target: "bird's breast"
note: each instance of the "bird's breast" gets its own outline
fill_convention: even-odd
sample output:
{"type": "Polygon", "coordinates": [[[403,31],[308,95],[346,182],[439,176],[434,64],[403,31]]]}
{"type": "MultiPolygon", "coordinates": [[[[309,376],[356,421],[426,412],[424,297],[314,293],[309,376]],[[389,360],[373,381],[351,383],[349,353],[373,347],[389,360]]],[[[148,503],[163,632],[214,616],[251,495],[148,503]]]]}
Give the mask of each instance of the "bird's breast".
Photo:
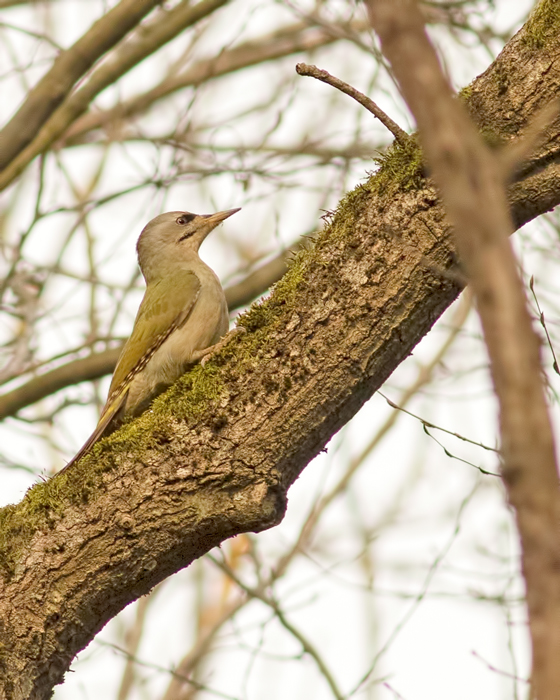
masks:
{"type": "Polygon", "coordinates": [[[224,292],[217,277],[208,267],[203,274],[197,273],[201,283],[200,291],[196,302],[190,314],[183,325],[172,333],[155,354],[146,368],[150,374],[154,375],[153,379],[156,384],[162,383],[171,384],[184,373],[187,368],[193,361],[193,356],[196,352],[214,345],[228,331],[228,310],[224,292]]]}

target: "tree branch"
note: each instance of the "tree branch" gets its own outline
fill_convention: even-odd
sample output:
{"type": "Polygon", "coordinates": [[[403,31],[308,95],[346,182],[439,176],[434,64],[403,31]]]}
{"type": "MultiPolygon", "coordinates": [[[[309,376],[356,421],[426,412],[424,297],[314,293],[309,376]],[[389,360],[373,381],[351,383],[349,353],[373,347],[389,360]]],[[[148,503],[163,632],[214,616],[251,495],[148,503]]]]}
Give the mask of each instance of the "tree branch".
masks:
{"type": "MultiPolygon", "coordinates": [[[[168,77],[155,87],[112,108],[88,113],[76,121],[59,142],[63,146],[67,146],[87,142],[87,134],[98,129],[106,129],[109,133],[121,131],[123,122],[146,111],[156,102],[175,92],[239,70],[296,53],[312,50],[341,40],[340,36],[335,36],[321,28],[311,27],[305,22],[299,22],[271,33],[223,51],[217,56],[200,60],[192,65],[184,72],[168,77]]],[[[367,25],[363,22],[351,26],[363,30],[367,25]]]]}
{"type": "Polygon", "coordinates": [[[389,117],[375,102],[352,86],[327,72],[314,65],[300,63],[296,65],[296,71],[299,75],[312,77],[332,86],[351,97],[364,107],[380,121],[393,135],[396,140],[404,145],[409,141],[410,136],[389,117]]]}
{"type": "MultiPolygon", "coordinates": [[[[142,28],[95,70],[83,86],[67,97],[63,102],[59,99],[54,106],[60,105],[56,110],[52,109],[36,125],[32,138],[27,140],[27,145],[7,162],[0,173],[0,190],[6,188],[25,168],[38,155],[45,152],[88,107],[96,96],[142,60],[179,34],[183,29],[195,23],[225,4],[229,0],[202,0],[192,7],[189,0],[184,0],[180,4],[142,28]]],[[[13,130],[20,128],[25,116],[18,113],[13,119],[13,130]]],[[[132,0],[133,5],[142,7],[147,0],[132,0]]],[[[149,0],[154,5],[157,0],[149,0]]]]}
{"type": "Polygon", "coordinates": [[[513,229],[506,197],[502,162],[485,145],[461,106],[455,99],[439,65],[436,54],[425,33],[422,18],[415,0],[368,0],[371,21],[380,37],[384,53],[390,61],[403,95],[416,119],[426,158],[441,192],[454,232],[458,250],[476,300],[490,359],[490,369],[500,408],[501,448],[503,459],[502,474],[509,500],[514,507],[522,546],[522,563],[526,584],[530,627],[533,646],[533,693],[540,700],[555,700],[560,686],[560,582],[560,498],[553,432],[546,401],[540,357],[540,342],[533,329],[526,298],[509,237],[513,229]]]}
{"type": "Polygon", "coordinates": [[[118,42],[147,14],[162,0],[122,0],[119,4],[102,17],[69,49],[60,54],[49,71],[30,92],[24,103],[0,133],[0,171],[4,170],[23,148],[34,139],[39,130],[69,93],[75,84],[99,58],[118,42]]]}

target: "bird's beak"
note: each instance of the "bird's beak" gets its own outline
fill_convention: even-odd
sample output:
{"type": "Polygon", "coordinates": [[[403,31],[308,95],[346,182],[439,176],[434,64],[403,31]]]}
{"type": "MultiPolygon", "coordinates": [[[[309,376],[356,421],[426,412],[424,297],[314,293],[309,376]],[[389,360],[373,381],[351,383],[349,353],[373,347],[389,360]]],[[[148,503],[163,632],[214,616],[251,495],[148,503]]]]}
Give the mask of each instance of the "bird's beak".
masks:
{"type": "Polygon", "coordinates": [[[210,215],[205,215],[204,217],[211,226],[213,228],[226,219],[240,210],[240,208],[236,208],[228,210],[223,211],[210,215]]]}

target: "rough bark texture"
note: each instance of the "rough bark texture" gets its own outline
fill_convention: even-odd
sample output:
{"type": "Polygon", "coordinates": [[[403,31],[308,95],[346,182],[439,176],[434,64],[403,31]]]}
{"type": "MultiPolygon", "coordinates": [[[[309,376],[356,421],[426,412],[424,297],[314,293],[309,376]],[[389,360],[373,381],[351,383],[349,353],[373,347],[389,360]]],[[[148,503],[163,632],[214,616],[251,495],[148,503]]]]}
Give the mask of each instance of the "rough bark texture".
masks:
{"type": "MultiPolygon", "coordinates": [[[[447,224],[435,192],[418,174],[418,152],[394,149],[377,175],[345,198],[313,249],[300,255],[268,301],[252,310],[243,321],[249,333],[235,339],[219,358],[185,376],[149,412],[109,438],[66,473],[32,489],[21,504],[0,511],[0,636],[0,698],[47,698],[77,652],[125,605],[223,540],[239,532],[263,530],[282,520],[288,488],[306,465],[388,377],[460,292],[460,281],[447,224]]],[[[475,120],[495,139],[504,141],[517,136],[536,110],[557,94],[560,81],[560,35],[553,2],[544,2],[544,21],[532,21],[510,43],[499,58],[464,94],[475,120]]],[[[510,192],[514,220],[518,225],[550,209],[560,201],[559,134],[555,130],[531,160],[510,192]]]]}

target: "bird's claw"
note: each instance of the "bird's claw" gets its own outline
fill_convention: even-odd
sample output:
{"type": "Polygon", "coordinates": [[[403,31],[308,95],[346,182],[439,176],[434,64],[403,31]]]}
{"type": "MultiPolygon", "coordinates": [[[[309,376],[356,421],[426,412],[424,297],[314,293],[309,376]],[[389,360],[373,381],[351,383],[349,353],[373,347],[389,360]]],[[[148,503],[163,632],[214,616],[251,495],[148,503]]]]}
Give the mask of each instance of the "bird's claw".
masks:
{"type": "Polygon", "coordinates": [[[204,367],[207,362],[216,354],[236,335],[241,335],[247,332],[246,327],[238,326],[227,333],[219,342],[212,346],[208,349],[208,353],[204,355],[201,360],[201,365],[204,367]]]}

